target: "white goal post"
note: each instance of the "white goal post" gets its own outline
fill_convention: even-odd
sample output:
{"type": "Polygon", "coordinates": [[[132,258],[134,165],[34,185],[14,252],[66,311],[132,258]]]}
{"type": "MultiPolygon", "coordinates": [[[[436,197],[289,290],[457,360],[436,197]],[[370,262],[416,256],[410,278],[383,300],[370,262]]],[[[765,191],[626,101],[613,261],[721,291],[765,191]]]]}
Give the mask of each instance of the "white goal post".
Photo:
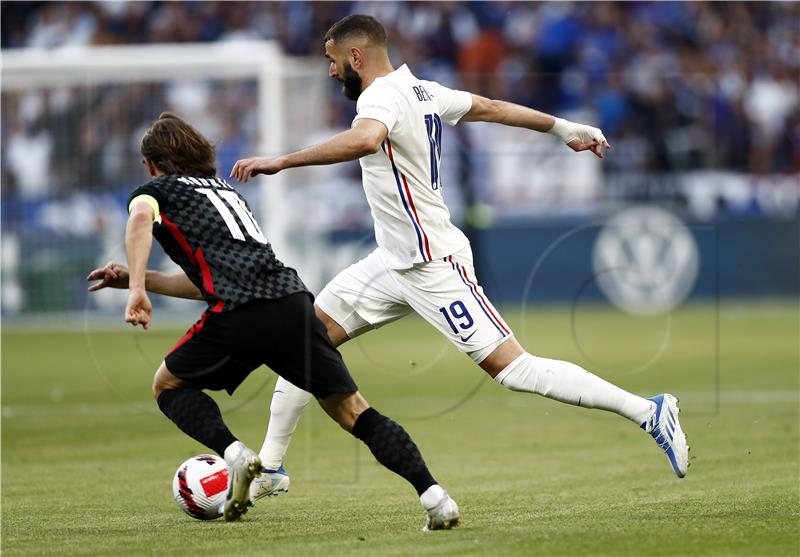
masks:
{"type": "MultiPolygon", "coordinates": [[[[168,44],[133,46],[108,46],[65,48],[53,50],[24,49],[3,51],[0,61],[2,76],[0,83],[3,92],[24,92],[38,89],[134,83],[207,79],[211,80],[246,79],[256,81],[258,113],[256,154],[277,154],[286,149],[286,104],[285,77],[293,72],[302,71],[302,64],[285,64],[281,48],[276,42],[254,41],[187,44],[168,44]]],[[[285,179],[282,173],[269,178],[269,183],[262,179],[259,211],[268,237],[282,256],[292,261],[292,248],[286,236],[285,179]]],[[[230,169],[220,169],[221,175],[230,169]]]]}

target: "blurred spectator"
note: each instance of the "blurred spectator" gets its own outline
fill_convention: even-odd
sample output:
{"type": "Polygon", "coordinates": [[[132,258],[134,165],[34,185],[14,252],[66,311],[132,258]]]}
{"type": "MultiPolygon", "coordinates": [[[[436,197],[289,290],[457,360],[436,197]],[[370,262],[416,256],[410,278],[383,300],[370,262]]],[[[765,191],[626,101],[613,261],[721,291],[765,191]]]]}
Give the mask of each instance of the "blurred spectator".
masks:
{"type": "Polygon", "coordinates": [[[745,110],[752,128],[753,138],[750,155],[750,170],[755,173],[766,173],[773,167],[773,155],[777,144],[784,132],[788,132],[787,125],[790,116],[798,109],[798,92],[797,81],[793,82],[787,72],[777,68],[771,68],[753,78],[745,94],[745,110]]]}
{"type": "Polygon", "coordinates": [[[49,171],[49,163],[52,151],[52,138],[42,126],[43,114],[43,96],[34,94],[21,99],[15,99],[11,106],[6,106],[5,112],[9,113],[10,123],[9,128],[5,130],[3,149],[8,180],[4,180],[5,186],[11,186],[20,198],[25,199],[40,197],[48,193],[47,188],[50,182],[49,171]]]}
{"type": "MultiPolygon", "coordinates": [[[[800,31],[800,2],[731,3],[725,2],[591,2],[158,2],[106,0],[98,2],[2,2],[2,48],[52,48],[83,45],[266,39],[278,40],[289,55],[322,57],[322,35],[332,22],[349,13],[369,13],[382,20],[390,36],[394,63],[407,62],[418,75],[489,96],[502,97],[560,115],[579,109],[595,114],[615,150],[602,169],[605,173],[623,172],[656,173],[710,169],[767,173],[800,171],[800,31]]],[[[255,100],[247,93],[209,83],[118,86],[3,95],[3,196],[13,192],[28,197],[77,189],[106,188],[129,181],[132,171],[129,154],[155,106],[172,106],[220,141],[220,158],[224,165],[253,148],[255,100]]],[[[338,87],[331,87],[335,127],[349,124],[353,107],[338,99],[338,87]]]]}

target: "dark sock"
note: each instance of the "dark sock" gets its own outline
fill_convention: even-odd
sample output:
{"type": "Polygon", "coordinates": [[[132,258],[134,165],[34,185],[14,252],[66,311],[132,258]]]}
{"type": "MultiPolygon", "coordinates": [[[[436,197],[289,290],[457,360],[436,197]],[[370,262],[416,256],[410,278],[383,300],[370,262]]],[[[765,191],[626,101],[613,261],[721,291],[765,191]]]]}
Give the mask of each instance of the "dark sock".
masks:
{"type": "Polygon", "coordinates": [[[411,483],[420,495],[436,482],[430,473],[416,445],[404,428],[395,422],[372,408],[367,408],[357,419],[351,433],[366,444],[377,461],[385,467],[401,476],[411,483]]]}
{"type": "Polygon", "coordinates": [[[214,400],[199,389],[189,388],[182,388],[163,391],[157,399],[158,406],[165,415],[170,419],[186,434],[222,456],[229,445],[237,440],[223,422],[219,408],[214,400]]]}

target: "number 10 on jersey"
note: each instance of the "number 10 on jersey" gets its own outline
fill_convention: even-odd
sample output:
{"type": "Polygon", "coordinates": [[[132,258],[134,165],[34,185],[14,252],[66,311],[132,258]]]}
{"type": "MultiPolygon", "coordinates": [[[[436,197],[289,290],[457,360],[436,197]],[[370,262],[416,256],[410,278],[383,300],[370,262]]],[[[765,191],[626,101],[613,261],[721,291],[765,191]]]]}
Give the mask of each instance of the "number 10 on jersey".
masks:
{"type": "Polygon", "coordinates": [[[238,217],[250,237],[262,244],[268,243],[255,219],[243,201],[235,191],[223,190],[216,190],[208,188],[196,188],[195,191],[205,195],[211,202],[220,214],[226,224],[234,239],[245,241],[245,237],[235,218],[229,209],[227,205],[231,207],[238,217]]]}

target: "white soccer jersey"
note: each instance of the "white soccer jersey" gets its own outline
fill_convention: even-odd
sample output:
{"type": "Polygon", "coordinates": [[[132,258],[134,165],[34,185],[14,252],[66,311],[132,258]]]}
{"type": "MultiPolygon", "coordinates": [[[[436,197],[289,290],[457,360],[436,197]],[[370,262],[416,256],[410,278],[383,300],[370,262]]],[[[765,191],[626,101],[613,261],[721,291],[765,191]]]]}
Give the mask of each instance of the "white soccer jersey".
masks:
{"type": "Polygon", "coordinates": [[[404,269],[416,264],[444,258],[467,246],[469,242],[465,235],[451,223],[449,211],[443,200],[439,171],[441,154],[442,121],[454,126],[472,107],[472,96],[466,92],[449,89],[437,83],[417,79],[405,64],[388,75],[378,78],[363,91],[358,100],[356,120],[367,118],[383,122],[389,132],[379,151],[361,158],[363,185],[374,221],[376,241],[388,267],[394,269],[404,269]]]}

